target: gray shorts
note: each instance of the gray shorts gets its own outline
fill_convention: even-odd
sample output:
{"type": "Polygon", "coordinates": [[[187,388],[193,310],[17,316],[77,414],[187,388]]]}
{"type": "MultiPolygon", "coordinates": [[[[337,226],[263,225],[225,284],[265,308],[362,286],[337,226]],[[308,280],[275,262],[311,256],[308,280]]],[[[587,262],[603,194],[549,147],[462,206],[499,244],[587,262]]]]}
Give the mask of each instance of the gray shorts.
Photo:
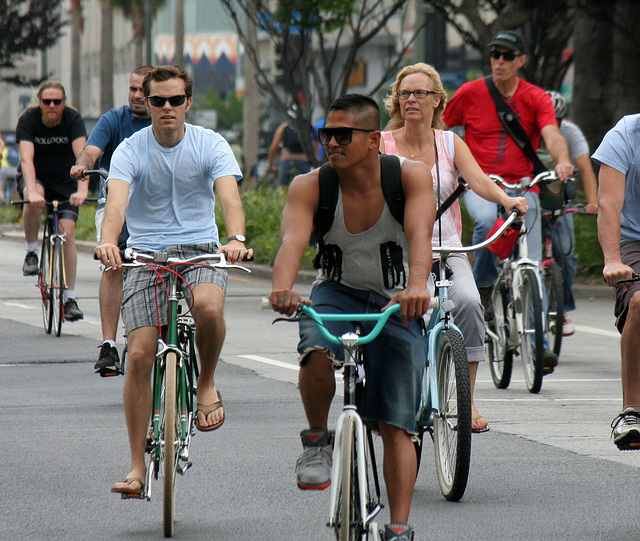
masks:
{"type": "MultiPolygon", "coordinates": [[[[162,280],[168,285],[169,271],[163,271],[159,277],[150,267],[125,267],[124,276],[122,311],[122,317],[127,334],[136,328],[148,326],[163,326],[167,324],[167,314],[168,308],[166,292],[162,280]]],[[[187,267],[173,267],[182,274],[183,280],[179,281],[179,288],[184,292],[187,303],[191,305],[191,292],[199,283],[211,283],[217,285],[226,293],[228,274],[226,270],[199,265],[192,265],[187,267]]],[[[216,243],[213,242],[195,245],[183,245],[171,247],[166,250],[170,256],[185,258],[204,253],[215,253],[220,246],[216,243]]]]}
{"type": "MultiPolygon", "coordinates": [[[[630,300],[634,294],[640,290],[640,282],[633,282],[630,287],[621,287],[615,288],[615,303],[614,314],[616,318],[616,326],[621,334],[626,320],[630,300]]],[[[626,241],[621,244],[621,256],[622,262],[632,268],[635,272],[640,274],[640,241],[626,241]]]]}

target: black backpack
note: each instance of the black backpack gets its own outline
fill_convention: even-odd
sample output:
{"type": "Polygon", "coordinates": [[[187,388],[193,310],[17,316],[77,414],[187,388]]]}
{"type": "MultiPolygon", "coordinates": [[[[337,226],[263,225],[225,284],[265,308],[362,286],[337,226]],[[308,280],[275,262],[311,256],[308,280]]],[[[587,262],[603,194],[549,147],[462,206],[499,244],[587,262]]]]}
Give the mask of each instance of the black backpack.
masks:
{"type": "MultiPolygon", "coordinates": [[[[319,268],[324,249],[323,237],[331,228],[334,218],[339,192],[339,182],[337,173],[328,162],[321,166],[319,174],[319,202],[314,221],[314,232],[317,248],[317,254],[314,265],[319,268]]],[[[405,199],[401,181],[401,165],[397,155],[380,155],[381,175],[383,192],[386,201],[394,218],[403,226],[404,222],[404,215],[405,199]]]]}

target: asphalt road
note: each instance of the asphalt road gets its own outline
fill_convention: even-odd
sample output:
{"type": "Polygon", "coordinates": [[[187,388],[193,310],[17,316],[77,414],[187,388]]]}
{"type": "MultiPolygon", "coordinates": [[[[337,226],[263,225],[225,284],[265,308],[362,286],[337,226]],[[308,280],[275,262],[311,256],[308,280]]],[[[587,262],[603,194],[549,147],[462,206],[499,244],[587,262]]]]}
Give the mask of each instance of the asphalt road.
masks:
{"type": "MultiPolygon", "coordinates": [[[[514,368],[514,378],[508,390],[494,389],[487,366],[481,367],[476,394],[477,405],[490,421],[491,431],[473,437],[472,463],[468,489],[460,503],[447,503],[438,491],[431,447],[426,447],[413,501],[411,521],[421,540],[585,540],[640,539],[640,527],[634,517],[640,453],[619,452],[610,440],[610,422],[620,409],[619,338],[613,327],[612,302],[606,293],[580,291],[579,309],[571,315],[578,331],[566,340],[558,369],[545,379],[540,394],[527,393],[519,363],[514,368]]],[[[85,321],[64,324],[61,338],[44,335],[34,278],[21,277],[23,245],[13,239],[0,238],[0,477],[0,539],[84,540],[121,539],[146,540],[162,538],[161,482],[155,484],[151,502],[123,501],[108,492],[111,484],[128,473],[128,450],[121,396],[124,377],[101,379],[92,373],[100,337],[97,300],[98,270],[88,255],[80,254],[77,291],[85,321]]],[[[299,492],[294,482],[294,466],[300,451],[299,433],[305,422],[296,387],[296,327],[286,324],[271,325],[273,314],[259,311],[259,299],[270,290],[267,273],[257,272],[253,276],[231,279],[226,311],[228,330],[217,379],[228,407],[225,427],[212,434],[197,434],[192,443],[193,468],[178,480],[176,539],[265,540],[289,541],[333,539],[327,527],[328,492],[299,492]]],[[[380,524],[389,520],[386,508],[379,516],[380,524]]],[[[337,400],[331,418],[339,413],[337,400]]]]}

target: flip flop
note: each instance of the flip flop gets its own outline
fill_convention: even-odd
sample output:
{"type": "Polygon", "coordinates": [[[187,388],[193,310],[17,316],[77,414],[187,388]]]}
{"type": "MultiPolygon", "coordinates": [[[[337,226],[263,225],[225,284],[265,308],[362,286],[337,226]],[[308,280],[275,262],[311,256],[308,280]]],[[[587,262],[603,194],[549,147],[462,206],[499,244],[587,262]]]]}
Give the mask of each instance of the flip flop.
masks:
{"type": "Polygon", "coordinates": [[[490,430],[488,423],[483,427],[479,427],[479,421],[482,420],[487,420],[482,416],[484,415],[479,415],[472,419],[472,433],[481,433],[486,432],[490,430]]]}
{"type": "Polygon", "coordinates": [[[226,416],[226,411],[221,421],[210,426],[202,427],[199,422],[198,412],[202,413],[206,419],[210,413],[215,411],[223,406],[222,398],[220,393],[218,390],[218,396],[219,400],[209,405],[197,403],[196,418],[195,424],[197,429],[203,432],[207,432],[215,430],[221,427],[225,420],[226,416]]]}
{"type": "Polygon", "coordinates": [[[134,477],[128,477],[119,482],[126,484],[129,488],[132,483],[138,483],[139,489],[135,490],[125,487],[120,488],[116,488],[117,482],[111,489],[111,493],[116,493],[130,495],[141,495],[143,492],[145,487],[144,483],[141,479],[134,477]]]}

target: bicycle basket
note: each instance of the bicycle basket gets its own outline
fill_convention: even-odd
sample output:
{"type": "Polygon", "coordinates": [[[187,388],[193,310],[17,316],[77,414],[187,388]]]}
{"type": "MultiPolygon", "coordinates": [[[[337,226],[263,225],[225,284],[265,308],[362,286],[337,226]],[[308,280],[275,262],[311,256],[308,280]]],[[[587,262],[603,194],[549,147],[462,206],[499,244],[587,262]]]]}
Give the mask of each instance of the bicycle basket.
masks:
{"type": "Polygon", "coordinates": [[[553,211],[561,209],[563,205],[575,196],[576,192],[575,185],[573,180],[568,180],[566,183],[558,179],[548,182],[544,182],[540,184],[540,204],[543,209],[553,211]]]}

